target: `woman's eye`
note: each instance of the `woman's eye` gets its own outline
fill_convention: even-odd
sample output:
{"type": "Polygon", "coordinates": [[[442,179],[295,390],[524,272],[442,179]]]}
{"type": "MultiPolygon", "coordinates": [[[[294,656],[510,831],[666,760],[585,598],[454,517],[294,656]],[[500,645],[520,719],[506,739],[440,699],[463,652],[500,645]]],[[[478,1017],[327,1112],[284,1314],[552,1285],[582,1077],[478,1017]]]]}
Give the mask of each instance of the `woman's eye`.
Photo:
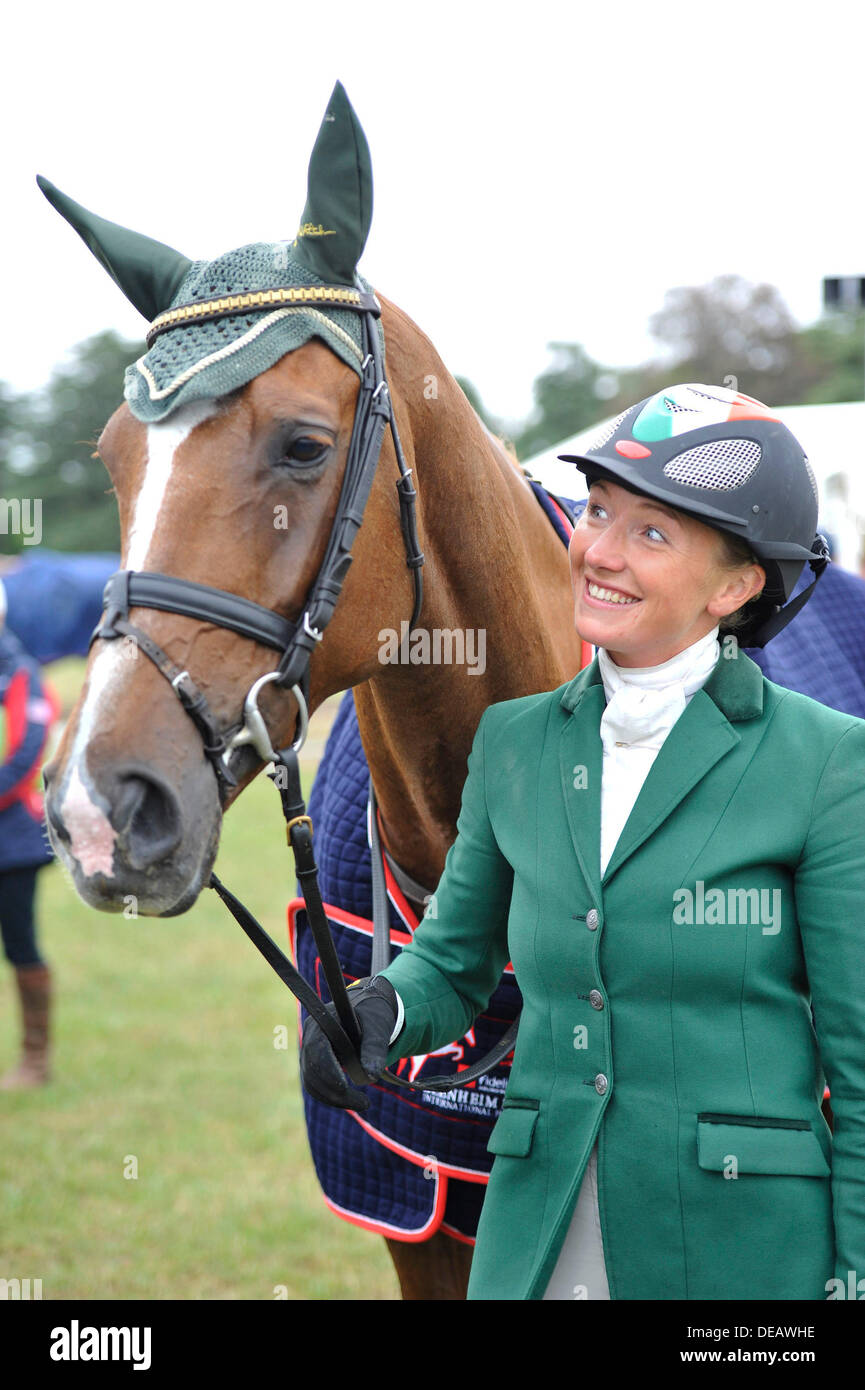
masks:
{"type": "Polygon", "coordinates": [[[587,510],[590,515],[595,516],[604,512],[603,508],[599,503],[587,503],[587,510]]]}
{"type": "Polygon", "coordinates": [[[291,442],[286,448],[284,456],[286,461],[306,466],[313,466],[323,461],[330,449],[330,445],[312,437],[299,437],[291,442]]]}
{"type": "Polygon", "coordinates": [[[649,526],[647,529],[647,534],[654,533],[654,537],[657,537],[660,541],[665,541],[666,537],[657,528],[653,526],[649,526]]]}

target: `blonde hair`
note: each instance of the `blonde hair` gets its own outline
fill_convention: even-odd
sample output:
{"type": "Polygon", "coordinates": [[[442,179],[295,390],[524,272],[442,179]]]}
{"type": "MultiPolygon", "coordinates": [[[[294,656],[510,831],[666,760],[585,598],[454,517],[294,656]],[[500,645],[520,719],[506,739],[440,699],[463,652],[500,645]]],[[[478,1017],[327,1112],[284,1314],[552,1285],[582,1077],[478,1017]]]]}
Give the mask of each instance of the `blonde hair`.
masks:
{"type": "MultiPolygon", "coordinates": [[[[728,532],[719,530],[718,534],[721,542],[720,549],[719,567],[724,570],[735,570],[750,564],[758,565],[765,570],[765,566],[753,553],[745,540],[728,532]]],[[[725,632],[739,633],[758,615],[756,610],[765,606],[764,599],[766,584],[762,589],[737,610],[721,619],[719,624],[721,636],[725,632]]]]}

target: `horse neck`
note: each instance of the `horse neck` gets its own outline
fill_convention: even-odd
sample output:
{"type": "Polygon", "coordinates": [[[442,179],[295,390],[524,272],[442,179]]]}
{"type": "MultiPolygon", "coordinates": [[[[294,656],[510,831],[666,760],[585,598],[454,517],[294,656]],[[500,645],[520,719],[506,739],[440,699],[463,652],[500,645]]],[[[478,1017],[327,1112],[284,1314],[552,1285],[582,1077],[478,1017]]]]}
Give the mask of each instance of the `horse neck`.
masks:
{"type": "Polygon", "coordinates": [[[413,455],[424,554],[424,599],[415,646],[430,662],[382,664],[381,674],[354,688],[359,727],[381,812],[385,843],[399,864],[423,884],[433,887],[454,834],[469,751],[480,717],[490,703],[557,687],[577,672],[579,656],[566,551],[540,507],[521,470],[485,430],[463,394],[426,339],[403,315],[389,327],[389,371],[407,454],[413,455]],[[475,634],[474,663],[446,664],[447,634],[462,635],[468,653],[470,634],[475,634]],[[426,382],[427,396],[418,389],[418,382],[426,382]]]}

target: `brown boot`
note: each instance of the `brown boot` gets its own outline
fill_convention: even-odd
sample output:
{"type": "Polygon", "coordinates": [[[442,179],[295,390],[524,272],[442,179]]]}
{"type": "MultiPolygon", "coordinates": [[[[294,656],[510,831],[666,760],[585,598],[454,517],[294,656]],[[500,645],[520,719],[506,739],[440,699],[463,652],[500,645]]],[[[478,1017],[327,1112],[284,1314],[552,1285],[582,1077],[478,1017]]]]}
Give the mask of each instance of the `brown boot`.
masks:
{"type": "Polygon", "coordinates": [[[16,968],[16,978],[19,994],[22,1024],[22,1056],[19,1065],[0,1080],[0,1091],[35,1087],[46,1083],[49,1079],[50,1023],[52,992],[51,972],[46,964],[16,968]]]}

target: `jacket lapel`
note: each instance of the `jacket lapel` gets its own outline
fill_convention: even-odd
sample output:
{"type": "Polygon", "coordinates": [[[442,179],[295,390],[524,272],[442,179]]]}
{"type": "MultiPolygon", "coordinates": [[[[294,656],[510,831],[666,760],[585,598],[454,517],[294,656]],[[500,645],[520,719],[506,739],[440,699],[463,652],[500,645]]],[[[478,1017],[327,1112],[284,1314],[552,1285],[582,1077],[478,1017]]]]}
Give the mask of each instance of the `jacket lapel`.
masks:
{"type": "Polygon", "coordinates": [[[759,716],[762,712],[762,671],[737,648],[733,659],[721,655],[708,681],[693,697],[666,739],[645,781],[603,876],[604,885],[702,779],[718,761],[741,741],[741,735],[733,723],[759,716]]]}
{"type": "Polygon", "coordinates": [[[582,873],[595,903],[601,902],[600,855],[600,795],[603,760],[603,752],[599,729],[606,698],[598,662],[596,658],[566,686],[561,698],[561,706],[573,717],[567,718],[560,733],[559,752],[561,782],[571,838],[582,873]]]}
{"type": "Polygon", "coordinates": [[[758,666],[739,650],[733,660],[722,655],[704,687],[695,694],[667,738],[649,772],[601,880],[600,875],[600,794],[603,758],[599,727],[606,699],[597,659],[566,687],[560,703],[573,713],[561,735],[560,764],[570,831],[582,870],[592,891],[600,896],[600,890],[722,757],[738,744],[742,737],[733,724],[762,714],[763,676],[758,666]],[[584,806],[573,788],[574,766],[585,765],[588,785],[584,806]]]}

